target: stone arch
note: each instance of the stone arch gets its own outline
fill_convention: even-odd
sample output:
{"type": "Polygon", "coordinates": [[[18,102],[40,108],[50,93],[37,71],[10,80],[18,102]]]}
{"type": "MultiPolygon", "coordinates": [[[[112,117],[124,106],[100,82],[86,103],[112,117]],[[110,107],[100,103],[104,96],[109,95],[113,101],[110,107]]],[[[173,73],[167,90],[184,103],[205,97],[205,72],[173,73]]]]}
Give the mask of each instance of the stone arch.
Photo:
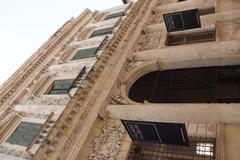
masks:
{"type": "MultiPolygon", "coordinates": [[[[189,63],[185,63],[180,61],[172,62],[167,62],[169,63],[157,61],[146,62],[137,67],[127,74],[123,84],[125,84],[121,86],[121,91],[122,97],[126,100],[127,100],[133,104],[136,103],[141,103],[144,101],[139,102],[135,101],[130,98],[129,97],[129,92],[133,84],[141,77],[152,72],[157,71],[175,70],[179,69],[190,68],[211,67],[217,66],[219,67],[229,65],[237,65],[240,63],[227,63],[230,61],[223,61],[217,65],[215,64],[217,63],[211,63],[211,59],[207,60],[206,59],[205,63],[195,63],[191,62],[189,63]]],[[[226,103],[236,102],[234,100],[230,101],[226,103]]],[[[147,98],[144,102],[148,102],[147,98]]],[[[234,97],[237,98],[239,97],[234,97]]]]}

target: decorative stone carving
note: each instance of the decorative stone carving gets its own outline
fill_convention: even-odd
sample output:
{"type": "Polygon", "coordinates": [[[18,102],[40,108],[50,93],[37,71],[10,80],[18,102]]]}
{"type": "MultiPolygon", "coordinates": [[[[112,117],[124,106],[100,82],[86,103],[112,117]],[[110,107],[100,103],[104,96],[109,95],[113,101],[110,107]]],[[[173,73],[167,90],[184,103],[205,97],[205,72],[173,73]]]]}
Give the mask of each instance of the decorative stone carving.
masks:
{"type": "Polygon", "coordinates": [[[32,99],[28,97],[26,97],[19,102],[19,104],[37,105],[66,105],[70,99],[68,96],[56,95],[48,95],[44,96],[32,99]]]}
{"type": "Polygon", "coordinates": [[[63,64],[64,62],[59,58],[61,57],[54,56],[53,58],[56,63],[59,64],[63,64]]]}
{"type": "Polygon", "coordinates": [[[106,37],[107,36],[103,36],[99,37],[96,37],[85,40],[76,41],[78,40],[76,40],[71,43],[70,46],[74,47],[78,49],[85,48],[90,48],[97,47],[103,42],[106,37]]]}
{"type": "Polygon", "coordinates": [[[162,23],[164,22],[164,20],[161,12],[155,12],[155,14],[153,16],[152,20],[150,21],[150,25],[152,25],[162,23]]]}
{"type": "MultiPolygon", "coordinates": [[[[35,97],[33,93],[32,94],[32,89],[30,88],[26,88],[27,93],[26,97],[28,97],[30,99],[34,99],[35,97]]],[[[35,83],[36,83],[36,82],[35,81],[35,83]]]]}
{"type": "Polygon", "coordinates": [[[24,117],[28,117],[41,119],[45,119],[50,115],[42,114],[37,114],[33,113],[21,112],[21,115],[24,117]]]}
{"type": "Polygon", "coordinates": [[[131,62],[127,63],[127,65],[125,67],[125,71],[129,72],[130,71],[132,70],[143,63],[145,62],[139,61],[136,62],[131,62]]]}
{"type": "Polygon", "coordinates": [[[107,124],[106,124],[103,129],[103,133],[99,137],[94,140],[94,144],[95,146],[94,151],[90,156],[90,160],[115,160],[115,156],[116,156],[120,147],[121,142],[124,137],[125,133],[125,131],[123,127],[119,125],[109,124],[111,123],[107,124]]]}
{"type": "Polygon", "coordinates": [[[15,149],[11,149],[3,145],[0,145],[0,153],[1,153],[14,156],[17,157],[25,159],[31,159],[31,155],[25,151],[20,150],[20,151],[15,149]]]}
{"type": "Polygon", "coordinates": [[[120,18],[113,18],[115,19],[111,19],[103,21],[96,23],[91,24],[88,26],[96,30],[104,28],[112,27],[116,24],[119,19],[120,18]]]}
{"type": "Polygon", "coordinates": [[[142,35],[140,38],[140,39],[136,45],[134,49],[134,52],[142,51],[145,50],[154,49],[158,47],[161,37],[161,33],[149,33],[142,35]]]}
{"type": "Polygon", "coordinates": [[[127,105],[130,104],[130,103],[123,99],[122,95],[119,93],[116,94],[111,96],[111,100],[110,103],[113,104],[127,105]]]}

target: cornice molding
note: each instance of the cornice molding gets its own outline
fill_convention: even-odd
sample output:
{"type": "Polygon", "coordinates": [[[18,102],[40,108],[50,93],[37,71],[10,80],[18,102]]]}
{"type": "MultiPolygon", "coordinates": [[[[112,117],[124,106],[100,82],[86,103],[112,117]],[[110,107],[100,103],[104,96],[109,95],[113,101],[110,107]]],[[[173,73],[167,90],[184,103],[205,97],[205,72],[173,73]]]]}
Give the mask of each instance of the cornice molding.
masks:
{"type": "Polygon", "coordinates": [[[19,95],[23,94],[25,86],[27,86],[34,80],[37,75],[32,75],[32,74],[37,72],[41,73],[43,68],[48,68],[55,61],[50,61],[48,59],[55,54],[57,53],[53,52],[59,47],[64,48],[64,45],[61,45],[62,42],[70,36],[72,37],[72,33],[76,27],[80,28],[79,27],[78,25],[82,23],[88,15],[92,13],[90,10],[86,9],[81,15],[74,20],[70,20],[61,27],[54,35],[35,52],[17,71],[4,83],[0,89],[0,105],[3,109],[4,104],[14,101],[19,95]],[[47,60],[49,61],[48,63],[43,66],[42,66],[44,61],[45,62],[47,60]],[[14,94],[17,93],[17,95],[14,94]]]}
{"type": "MultiPolygon", "coordinates": [[[[105,69],[109,62],[113,57],[115,58],[122,54],[119,50],[122,50],[120,43],[125,45],[129,43],[133,34],[136,30],[137,25],[135,24],[139,23],[145,11],[149,6],[151,2],[143,0],[139,0],[133,7],[133,8],[121,25],[119,29],[114,36],[99,59],[93,67],[90,73],[82,83],[75,95],[70,101],[68,105],[56,123],[54,127],[50,133],[48,138],[49,142],[45,142],[37,153],[34,159],[75,159],[78,153],[81,148],[81,145],[85,140],[81,138],[81,144],[78,144],[79,137],[84,136],[87,131],[84,131],[83,131],[87,124],[83,124],[83,122],[89,115],[90,108],[94,102],[90,102],[91,96],[91,91],[95,88],[95,84],[98,80],[101,74],[105,69]],[[85,132],[84,135],[78,136],[84,132],[85,132]]],[[[92,125],[89,123],[87,129],[92,125]]]]}

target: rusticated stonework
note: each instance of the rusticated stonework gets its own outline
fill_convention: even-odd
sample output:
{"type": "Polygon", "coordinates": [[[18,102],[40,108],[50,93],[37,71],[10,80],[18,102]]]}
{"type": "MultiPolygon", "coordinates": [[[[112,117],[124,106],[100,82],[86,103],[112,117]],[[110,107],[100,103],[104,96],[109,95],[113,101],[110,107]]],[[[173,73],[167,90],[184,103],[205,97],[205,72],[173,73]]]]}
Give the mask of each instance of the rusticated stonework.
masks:
{"type": "Polygon", "coordinates": [[[115,160],[115,157],[118,153],[119,147],[120,149],[121,142],[124,137],[125,133],[125,129],[121,126],[119,125],[115,125],[108,123],[110,124],[106,124],[103,129],[103,132],[99,137],[94,140],[94,147],[95,145],[94,151],[95,152],[90,155],[90,160],[115,160]]]}

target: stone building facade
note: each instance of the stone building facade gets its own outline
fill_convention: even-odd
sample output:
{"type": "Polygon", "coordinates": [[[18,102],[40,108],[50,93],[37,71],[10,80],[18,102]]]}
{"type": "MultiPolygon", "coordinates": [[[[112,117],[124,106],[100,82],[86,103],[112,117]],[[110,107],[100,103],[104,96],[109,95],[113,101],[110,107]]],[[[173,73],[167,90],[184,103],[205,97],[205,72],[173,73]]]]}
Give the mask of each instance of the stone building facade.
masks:
{"type": "Polygon", "coordinates": [[[76,18],[72,18],[68,21],[53,35],[0,87],[0,159],[72,160],[85,159],[95,160],[148,159],[202,159],[237,160],[240,156],[240,55],[240,2],[236,0],[140,0],[133,2],[105,10],[93,12],[87,9],[76,18]],[[140,142],[133,142],[123,126],[120,120],[130,120],[175,123],[185,124],[190,143],[189,147],[140,142]],[[201,28],[167,33],[162,14],[198,8],[201,22],[201,28]]]}

